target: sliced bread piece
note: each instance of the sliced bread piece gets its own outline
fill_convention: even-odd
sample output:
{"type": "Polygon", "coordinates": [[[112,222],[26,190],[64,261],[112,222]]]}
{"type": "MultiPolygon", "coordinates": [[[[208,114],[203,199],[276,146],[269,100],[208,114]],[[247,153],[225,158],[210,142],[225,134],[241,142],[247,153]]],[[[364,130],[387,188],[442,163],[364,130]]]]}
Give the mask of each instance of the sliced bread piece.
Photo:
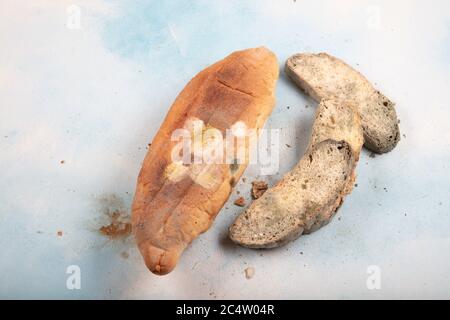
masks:
{"type": "Polygon", "coordinates": [[[350,192],[353,185],[355,168],[363,142],[362,130],[358,113],[352,105],[339,100],[323,99],[320,104],[317,111],[310,142],[307,152],[293,170],[286,174],[279,183],[265,192],[262,197],[254,201],[246,211],[239,215],[230,228],[229,233],[231,239],[238,244],[252,248],[271,248],[279,246],[297,238],[303,233],[309,233],[319,228],[330,220],[342,202],[345,195],[350,192]]]}
{"type": "Polygon", "coordinates": [[[394,108],[395,104],[373,87],[373,86],[363,75],[341,60],[325,53],[313,54],[303,53],[291,56],[286,62],[285,71],[288,76],[303,90],[314,99],[318,101],[324,98],[335,98],[352,101],[355,105],[360,113],[362,125],[364,132],[365,147],[377,153],[383,153],[391,151],[397,144],[400,139],[400,135],[397,116],[394,108]]]}

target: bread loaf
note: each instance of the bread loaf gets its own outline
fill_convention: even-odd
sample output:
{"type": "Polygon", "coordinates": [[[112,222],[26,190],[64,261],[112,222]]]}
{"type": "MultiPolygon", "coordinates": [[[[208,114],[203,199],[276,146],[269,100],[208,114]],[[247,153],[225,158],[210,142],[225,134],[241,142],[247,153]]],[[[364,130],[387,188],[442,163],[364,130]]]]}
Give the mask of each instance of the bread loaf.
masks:
{"type": "Polygon", "coordinates": [[[307,151],[298,164],[277,183],[274,187],[270,188],[234,221],[230,228],[229,233],[231,239],[238,244],[252,248],[270,248],[277,247],[297,238],[304,233],[309,233],[328,223],[342,202],[345,195],[351,191],[355,177],[355,169],[363,142],[363,137],[359,114],[354,106],[339,100],[333,100],[323,99],[319,105],[311,136],[310,143],[307,151]]]}
{"type": "MultiPolygon", "coordinates": [[[[178,145],[173,139],[173,133],[180,129],[188,131],[193,138],[199,138],[204,149],[217,145],[217,136],[209,133],[220,133],[224,138],[230,130],[237,128],[258,129],[262,127],[275,105],[274,90],[279,71],[277,60],[274,54],[265,48],[261,47],[236,52],[202,71],[190,81],[176,99],[155,137],[146,156],[139,175],[132,210],[132,227],[141,253],[147,266],[153,273],[161,275],[166,274],[173,270],[182,252],[191,241],[210,227],[215,217],[228,198],[233,187],[239,179],[247,165],[248,158],[242,163],[222,161],[211,163],[198,162],[188,163],[173,159],[178,145]],[[196,132],[195,124],[202,124],[202,129],[196,132]]],[[[197,156],[189,154],[188,158],[197,156]]]]}
{"type": "Polygon", "coordinates": [[[397,144],[400,139],[400,135],[397,116],[394,108],[395,104],[373,87],[373,86],[364,76],[341,60],[325,53],[313,54],[303,53],[294,55],[287,60],[285,68],[285,72],[297,85],[314,99],[319,102],[322,98],[336,98],[350,101],[355,104],[361,117],[361,121],[364,133],[365,147],[377,153],[383,153],[391,151],[397,144]]]}

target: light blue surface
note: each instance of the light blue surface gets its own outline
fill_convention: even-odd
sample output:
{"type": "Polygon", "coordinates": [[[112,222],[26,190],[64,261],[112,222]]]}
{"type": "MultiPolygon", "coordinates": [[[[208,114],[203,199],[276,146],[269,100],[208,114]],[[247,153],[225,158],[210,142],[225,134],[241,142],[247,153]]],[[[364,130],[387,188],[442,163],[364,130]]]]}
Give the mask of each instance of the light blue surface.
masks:
{"type": "MultiPolygon", "coordinates": [[[[142,1],[20,1],[5,0],[0,2],[0,246],[0,298],[11,298],[411,298],[450,298],[450,120],[448,106],[450,99],[450,3],[446,1],[142,1]],[[281,249],[261,252],[236,247],[226,240],[227,228],[240,209],[232,205],[237,196],[233,194],[209,231],[194,242],[184,254],[176,270],[168,276],[158,277],[148,272],[131,238],[121,241],[110,241],[96,231],[105,221],[104,211],[130,207],[137,175],[147,147],[175,97],[189,79],[203,68],[235,50],[264,44],[278,55],[281,67],[290,54],[305,51],[325,51],[342,58],[359,69],[396,103],[403,137],[397,148],[389,154],[372,158],[364,151],[358,169],[358,186],[348,198],[331,224],[312,235],[303,237],[281,249]],[[68,290],[66,269],[70,264],[81,267],[81,290],[68,290]],[[382,290],[368,290],[366,283],[369,265],[378,265],[381,271],[382,290]],[[77,4],[81,10],[81,29],[66,28],[68,5],[77,4]],[[247,281],[243,271],[248,266],[255,267],[255,276],[247,281]]],[[[277,87],[277,106],[267,126],[282,129],[283,140],[295,148],[283,148],[280,175],[266,178],[271,184],[296,163],[306,146],[316,104],[298,92],[282,72],[277,87]]],[[[258,169],[251,167],[246,171],[247,183],[240,183],[237,188],[249,199],[249,184],[258,169]]]]}

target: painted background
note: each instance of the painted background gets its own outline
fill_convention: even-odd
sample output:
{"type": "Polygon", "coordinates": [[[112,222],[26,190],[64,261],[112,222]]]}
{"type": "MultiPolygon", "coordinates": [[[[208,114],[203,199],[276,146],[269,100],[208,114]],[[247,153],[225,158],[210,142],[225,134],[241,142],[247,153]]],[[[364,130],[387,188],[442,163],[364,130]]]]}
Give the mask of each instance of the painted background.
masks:
{"type": "MultiPolygon", "coordinates": [[[[0,248],[0,298],[147,298],[302,298],[450,298],[450,116],[450,1],[291,1],[175,1],[37,0],[29,1],[1,0],[0,5],[0,248]],[[234,192],[209,232],[197,239],[185,252],[176,270],[168,276],[158,277],[148,272],[131,238],[112,240],[98,233],[98,228],[105,224],[106,213],[118,210],[126,213],[132,201],[136,178],[148,144],[156,132],[172,101],[190,78],[203,68],[235,50],[264,44],[277,54],[281,67],[291,54],[304,51],[325,51],[342,58],[360,70],[396,103],[403,138],[394,152],[373,158],[364,150],[358,169],[358,184],[330,225],[277,250],[253,251],[237,247],[227,240],[227,228],[240,209],[231,203],[238,197],[234,192]],[[66,270],[72,264],[81,269],[81,290],[67,290],[66,270]],[[381,290],[369,290],[366,285],[368,266],[377,265],[381,272],[381,290]],[[243,270],[249,266],[255,269],[254,278],[247,280],[243,270]],[[73,13],[80,12],[80,25],[73,24],[73,13]]],[[[282,139],[293,148],[282,148],[282,161],[279,176],[263,177],[272,184],[296,163],[306,146],[316,104],[300,93],[282,74],[277,86],[277,105],[266,127],[282,129],[282,139]]],[[[249,199],[249,181],[255,178],[257,168],[248,168],[246,182],[236,188],[249,199]]]]}

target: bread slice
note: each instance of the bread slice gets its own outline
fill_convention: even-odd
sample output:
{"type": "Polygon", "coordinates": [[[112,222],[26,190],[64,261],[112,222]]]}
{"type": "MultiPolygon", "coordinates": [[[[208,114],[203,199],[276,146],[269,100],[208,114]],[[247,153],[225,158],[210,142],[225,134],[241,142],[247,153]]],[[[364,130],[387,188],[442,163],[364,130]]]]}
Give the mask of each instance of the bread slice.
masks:
{"type": "Polygon", "coordinates": [[[270,188],[234,221],[229,230],[230,239],[241,245],[252,248],[271,248],[279,246],[297,238],[302,234],[314,231],[329,222],[343,201],[343,197],[351,191],[355,176],[355,169],[363,142],[362,130],[358,113],[353,105],[337,100],[323,99],[319,105],[316,115],[309,146],[307,151],[295,168],[285,175],[279,183],[270,188]]]}
{"type": "Polygon", "coordinates": [[[400,135],[397,116],[394,108],[395,104],[373,87],[373,86],[363,75],[341,60],[325,53],[314,54],[306,53],[292,55],[287,61],[285,67],[286,74],[303,90],[314,99],[318,101],[324,98],[334,98],[348,100],[355,104],[360,114],[364,134],[365,146],[369,149],[377,153],[383,153],[391,151],[397,144],[400,139],[400,135]]]}
{"type": "MultiPolygon", "coordinates": [[[[209,228],[247,166],[246,162],[237,164],[224,161],[209,163],[202,162],[185,164],[175,161],[172,156],[178,142],[170,136],[180,129],[189,130],[187,137],[197,137],[195,132],[190,131],[194,122],[203,124],[199,136],[203,149],[211,147],[211,140],[207,140],[207,133],[219,131],[223,137],[237,124],[248,129],[260,129],[270,114],[275,104],[274,90],[279,71],[278,61],[275,55],[265,47],[260,47],[236,52],[202,71],[190,81],[176,99],[153,141],[150,149],[146,156],[139,175],[132,210],[132,227],[138,246],[148,268],[155,274],[162,275],[171,272],[175,267],[184,249],[197,237],[209,228]]],[[[189,153],[189,159],[194,154],[189,153]]]]}

